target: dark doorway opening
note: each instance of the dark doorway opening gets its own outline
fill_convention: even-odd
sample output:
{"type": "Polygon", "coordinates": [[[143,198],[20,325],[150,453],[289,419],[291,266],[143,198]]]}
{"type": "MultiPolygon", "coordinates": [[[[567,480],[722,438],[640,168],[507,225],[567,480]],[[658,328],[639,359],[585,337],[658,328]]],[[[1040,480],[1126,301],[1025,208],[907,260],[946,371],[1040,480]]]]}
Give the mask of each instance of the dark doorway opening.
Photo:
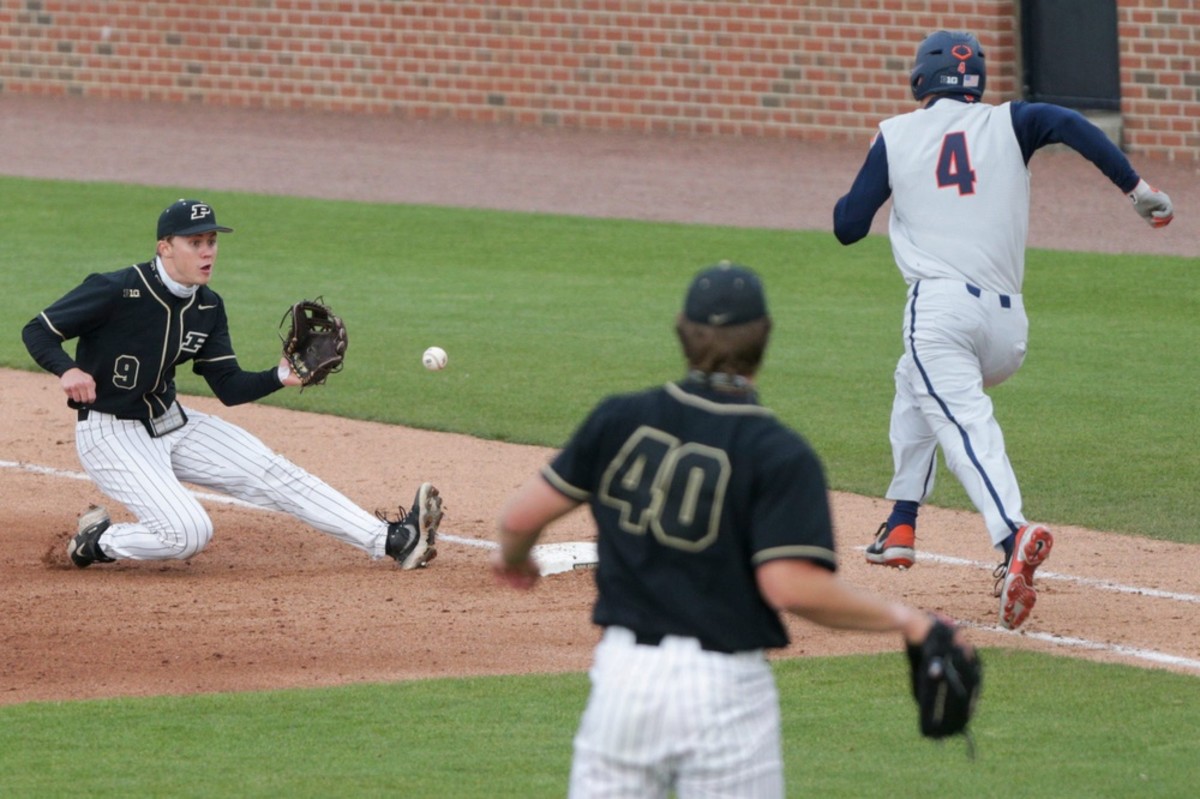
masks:
{"type": "Polygon", "coordinates": [[[1021,0],[1024,97],[1030,101],[1049,102],[1080,110],[1088,109],[1114,111],[1120,110],[1119,55],[1116,0],[1021,0]]]}

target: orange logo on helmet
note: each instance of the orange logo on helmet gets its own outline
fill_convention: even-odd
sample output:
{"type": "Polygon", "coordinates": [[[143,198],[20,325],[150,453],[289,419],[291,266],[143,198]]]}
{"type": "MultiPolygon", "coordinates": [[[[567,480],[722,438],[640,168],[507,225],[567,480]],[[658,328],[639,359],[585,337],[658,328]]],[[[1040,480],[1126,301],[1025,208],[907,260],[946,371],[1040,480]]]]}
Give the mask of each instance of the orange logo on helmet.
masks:
{"type": "Polygon", "coordinates": [[[966,66],[965,61],[973,55],[972,49],[967,44],[957,44],[950,51],[952,55],[960,61],[956,69],[959,74],[966,74],[966,66]]]}

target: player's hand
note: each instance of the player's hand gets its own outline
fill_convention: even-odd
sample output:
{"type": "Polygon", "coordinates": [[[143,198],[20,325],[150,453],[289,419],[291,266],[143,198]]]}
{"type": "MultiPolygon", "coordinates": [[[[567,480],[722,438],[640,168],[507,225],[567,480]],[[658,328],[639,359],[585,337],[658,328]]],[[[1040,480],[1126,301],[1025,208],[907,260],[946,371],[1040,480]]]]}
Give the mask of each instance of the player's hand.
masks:
{"type": "Polygon", "coordinates": [[[292,369],[290,363],[286,357],[282,357],[278,365],[277,370],[282,385],[287,386],[298,386],[302,385],[303,381],[292,369]]]}
{"type": "Polygon", "coordinates": [[[1167,194],[1154,189],[1143,178],[1129,195],[1136,212],[1154,228],[1165,227],[1173,220],[1173,207],[1167,194]]]}
{"type": "Polygon", "coordinates": [[[522,590],[529,590],[537,583],[541,575],[539,565],[533,557],[528,556],[520,562],[513,564],[507,562],[502,552],[498,550],[492,554],[492,570],[498,581],[522,590]]]}
{"type": "Polygon", "coordinates": [[[96,385],[92,376],[77,367],[73,367],[62,374],[60,378],[60,385],[68,398],[80,404],[87,405],[94,403],[96,396],[96,385]]]}
{"type": "Polygon", "coordinates": [[[898,614],[901,632],[907,644],[912,645],[918,645],[925,640],[933,626],[935,621],[940,620],[953,626],[953,622],[947,617],[933,614],[905,606],[895,606],[894,612],[898,614]]]}

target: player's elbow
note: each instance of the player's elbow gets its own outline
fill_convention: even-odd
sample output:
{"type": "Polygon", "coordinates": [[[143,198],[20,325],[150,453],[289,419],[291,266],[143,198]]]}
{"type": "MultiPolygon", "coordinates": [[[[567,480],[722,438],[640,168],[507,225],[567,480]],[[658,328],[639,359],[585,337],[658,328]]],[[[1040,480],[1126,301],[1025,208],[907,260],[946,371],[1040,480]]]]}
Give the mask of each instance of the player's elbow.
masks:
{"type": "Polygon", "coordinates": [[[862,239],[865,234],[854,231],[847,230],[835,225],[834,232],[837,239],[842,245],[850,245],[862,239]]]}
{"type": "Polygon", "coordinates": [[[870,230],[871,219],[866,219],[865,223],[861,220],[853,218],[845,211],[844,197],[835,207],[833,218],[833,229],[835,236],[842,245],[850,245],[864,238],[870,230]]]}
{"type": "Polygon", "coordinates": [[[781,611],[786,609],[787,595],[787,583],[784,572],[778,567],[779,561],[772,561],[758,567],[755,574],[759,592],[765,602],[774,610],[781,611]]]}
{"type": "Polygon", "coordinates": [[[799,559],[783,559],[767,562],[756,569],[756,578],[760,593],[767,604],[777,611],[788,611],[802,616],[823,605],[822,586],[835,577],[825,567],[811,561],[799,559]]]}

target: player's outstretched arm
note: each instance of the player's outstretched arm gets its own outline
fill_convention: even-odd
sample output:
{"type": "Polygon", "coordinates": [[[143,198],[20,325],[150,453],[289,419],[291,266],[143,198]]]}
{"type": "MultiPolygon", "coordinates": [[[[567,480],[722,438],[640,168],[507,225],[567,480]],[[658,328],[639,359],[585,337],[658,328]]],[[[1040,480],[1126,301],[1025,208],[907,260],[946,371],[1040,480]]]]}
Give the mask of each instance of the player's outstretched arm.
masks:
{"type": "Polygon", "coordinates": [[[933,619],[926,612],[898,603],[887,601],[853,587],[825,568],[810,561],[795,559],[782,559],[764,563],[756,572],[759,588],[765,600],[774,608],[790,612],[815,623],[831,628],[872,632],[899,631],[908,643],[917,643],[924,640],[933,624],[933,619]]]}
{"type": "Polygon", "coordinates": [[[776,560],[758,566],[757,577],[762,596],[776,609],[789,611],[826,627],[866,631],[900,631],[904,637],[909,665],[909,687],[917,704],[919,727],[922,735],[935,739],[965,733],[975,711],[982,681],[982,667],[977,653],[950,621],[899,603],[886,601],[851,586],[817,563],[801,560],[776,560]]]}
{"type": "Polygon", "coordinates": [[[1011,104],[1013,128],[1027,163],[1036,150],[1049,144],[1062,143],[1077,151],[1103,172],[1115,185],[1129,196],[1136,212],[1154,228],[1165,227],[1173,218],[1173,209],[1169,196],[1151,186],[1139,176],[1125,154],[1094,124],[1077,111],[1049,103],[1035,103],[1016,101],[1011,104]]]}

